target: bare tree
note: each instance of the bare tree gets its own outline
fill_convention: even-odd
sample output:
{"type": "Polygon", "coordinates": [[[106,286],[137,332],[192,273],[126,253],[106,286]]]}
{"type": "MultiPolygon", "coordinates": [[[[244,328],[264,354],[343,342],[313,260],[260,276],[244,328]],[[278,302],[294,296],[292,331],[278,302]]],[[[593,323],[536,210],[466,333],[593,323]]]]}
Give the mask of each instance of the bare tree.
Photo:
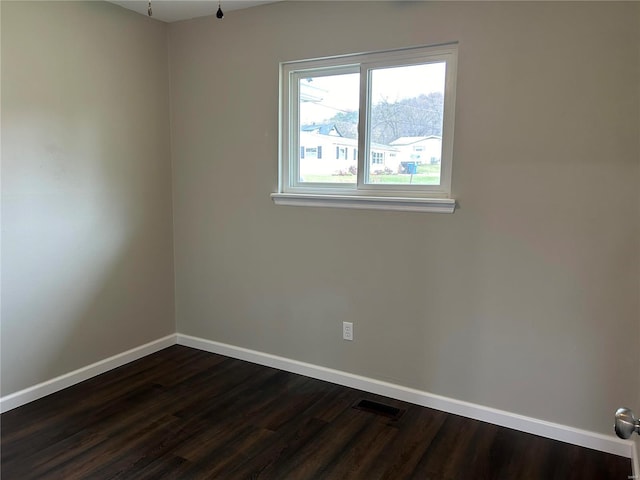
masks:
{"type": "MultiPolygon", "coordinates": [[[[390,102],[385,98],[380,99],[373,105],[371,113],[371,140],[376,143],[388,144],[399,138],[408,136],[413,137],[435,135],[442,135],[443,113],[443,106],[444,98],[441,92],[433,92],[426,95],[404,99],[397,102],[390,102]]],[[[327,120],[326,123],[334,123],[343,136],[349,138],[357,138],[357,131],[358,113],[354,111],[338,112],[333,118],[327,120]]]]}

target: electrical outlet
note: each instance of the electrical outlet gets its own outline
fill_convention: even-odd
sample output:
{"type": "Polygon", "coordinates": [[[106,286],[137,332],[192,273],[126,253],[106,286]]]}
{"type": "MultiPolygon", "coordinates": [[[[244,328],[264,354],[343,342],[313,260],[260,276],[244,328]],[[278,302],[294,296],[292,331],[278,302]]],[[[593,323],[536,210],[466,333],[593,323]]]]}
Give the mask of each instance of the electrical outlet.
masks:
{"type": "Polygon", "coordinates": [[[352,341],[353,339],[353,323],[351,322],[343,322],[343,339],[345,340],[352,341]]]}

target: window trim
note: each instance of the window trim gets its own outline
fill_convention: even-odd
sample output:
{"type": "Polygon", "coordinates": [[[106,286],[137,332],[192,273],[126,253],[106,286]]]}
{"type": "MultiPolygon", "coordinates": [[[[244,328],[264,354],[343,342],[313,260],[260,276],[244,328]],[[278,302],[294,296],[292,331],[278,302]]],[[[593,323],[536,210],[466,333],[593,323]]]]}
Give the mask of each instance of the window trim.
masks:
{"type": "Polygon", "coordinates": [[[275,205],[294,206],[328,207],[362,209],[408,211],[431,213],[454,213],[456,206],[456,199],[446,198],[402,197],[353,195],[294,193],[272,193],[271,197],[275,205]]]}
{"type": "Polygon", "coordinates": [[[451,181],[457,65],[457,43],[434,45],[367,53],[280,63],[280,83],[278,192],[271,195],[276,205],[325,206],[347,208],[364,208],[452,213],[455,209],[456,202],[451,197],[451,181]],[[446,62],[441,163],[441,182],[438,186],[416,185],[392,185],[364,183],[370,168],[369,157],[371,153],[369,137],[370,91],[364,90],[369,83],[372,69],[442,62],[446,62]],[[298,106],[299,98],[299,79],[305,76],[318,76],[325,72],[329,75],[360,72],[360,90],[367,93],[360,95],[360,117],[358,127],[358,172],[356,183],[338,184],[299,182],[299,134],[294,129],[299,128],[298,106]]]}

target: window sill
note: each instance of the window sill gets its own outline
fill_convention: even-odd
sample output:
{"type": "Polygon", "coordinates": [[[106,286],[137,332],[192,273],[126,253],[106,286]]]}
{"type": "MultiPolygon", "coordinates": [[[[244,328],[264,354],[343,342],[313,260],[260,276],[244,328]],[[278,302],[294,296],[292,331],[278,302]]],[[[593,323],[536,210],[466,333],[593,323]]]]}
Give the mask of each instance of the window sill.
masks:
{"type": "Polygon", "coordinates": [[[457,202],[453,199],[429,198],[383,197],[340,195],[283,193],[272,193],[271,197],[276,205],[346,208],[402,211],[437,213],[453,213],[457,202]]]}

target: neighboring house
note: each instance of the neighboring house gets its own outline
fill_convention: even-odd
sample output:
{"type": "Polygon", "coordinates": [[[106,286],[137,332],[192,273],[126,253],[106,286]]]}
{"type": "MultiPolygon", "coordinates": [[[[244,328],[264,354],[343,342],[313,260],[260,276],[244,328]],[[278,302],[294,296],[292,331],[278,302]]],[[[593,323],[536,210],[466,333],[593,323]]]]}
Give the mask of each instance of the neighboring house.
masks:
{"type": "Polygon", "coordinates": [[[336,125],[332,123],[322,124],[318,124],[314,123],[310,124],[301,126],[301,132],[314,133],[324,135],[337,136],[342,137],[342,133],[338,129],[336,125]]]}
{"type": "MultiPolygon", "coordinates": [[[[302,125],[299,138],[300,144],[300,173],[303,178],[310,175],[345,175],[352,174],[356,171],[358,152],[356,139],[342,137],[338,129],[332,124],[302,125]]],[[[399,165],[397,148],[379,144],[372,144],[370,159],[370,171],[373,173],[391,170],[396,173],[399,165]]]]}
{"type": "Polygon", "coordinates": [[[300,173],[303,178],[310,175],[346,175],[354,172],[357,164],[357,140],[341,137],[335,128],[324,127],[320,129],[305,130],[303,125],[299,136],[300,146],[300,173]],[[320,133],[322,131],[328,133],[320,133]]]}
{"type": "Polygon", "coordinates": [[[375,143],[371,143],[370,168],[370,172],[375,174],[378,173],[400,173],[399,167],[400,165],[400,161],[399,150],[396,148],[391,146],[375,143]]]}
{"type": "Polygon", "coordinates": [[[396,147],[399,151],[400,162],[415,162],[418,164],[441,164],[442,137],[433,135],[431,136],[407,137],[401,137],[391,142],[390,145],[396,147]]]}

